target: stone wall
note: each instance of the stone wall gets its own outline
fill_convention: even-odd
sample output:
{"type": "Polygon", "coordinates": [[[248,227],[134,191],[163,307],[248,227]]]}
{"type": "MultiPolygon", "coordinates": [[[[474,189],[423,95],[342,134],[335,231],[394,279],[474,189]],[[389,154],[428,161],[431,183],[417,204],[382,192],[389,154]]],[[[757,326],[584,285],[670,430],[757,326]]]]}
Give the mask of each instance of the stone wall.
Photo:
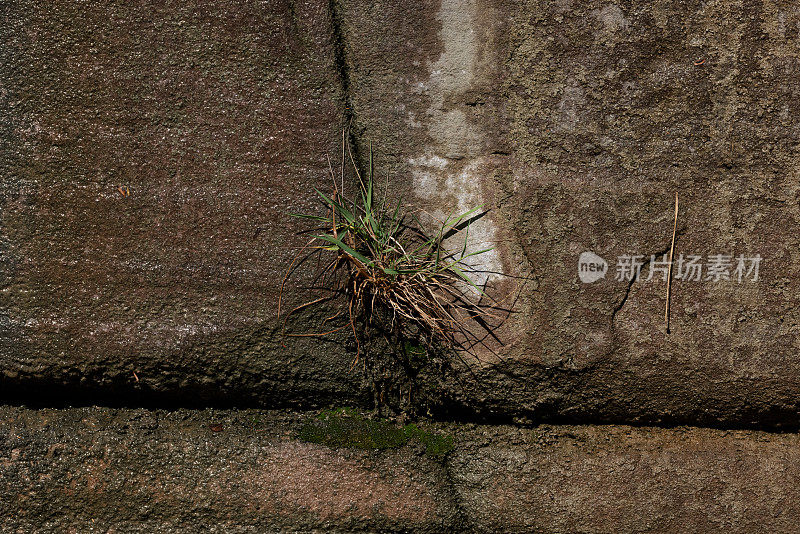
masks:
{"type": "MultiPolygon", "coordinates": [[[[713,1],[371,0],[127,2],[25,1],[0,4],[0,400],[18,407],[0,407],[0,515],[12,531],[260,531],[266,530],[432,532],[793,531],[798,508],[796,434],[768,433],[800,427],[800,177],[799,132],[800,10],[790,1],[713,1]],[[345,332],[323,338],[283,336],[277,298],[310,226],[288,214],[321,210],[314,189],[329,190],[328,156],[338,163],[344,129],[362,165],[371,144],[385,191],[427,222],[483,204],[488,212],[471,226],[469,247],[495,247],[475,262],[489,295],[515,297],[494,345],[418,375],[416,410],[439,421],[430,424],[455,436],[455,448],[446,458],[433,461],[412,445],[384,451],[339,450],[297,441],[295,432],[304,418],[295,412],[217,411],[221,407],[312,409],[334,405],[374,406],[372,385],[353,364],[357,347],[345,332]],[[663,322],[667,287],[657,263],[671,248],[675,194],[679,200],[676,255],[719,255],[761,257],[758,279],[673,280],[670,333],[663,322]],[[589,251],[609,262],[604,279],[581,282],[577,259],[589,251]],[[641,278],[616,280],[618,258],[641,255],[641,278]],[[96,404],[129,408],[53,409],[96,404]]],[[[311,299],[319,265],[307,261],[287,281],[283,311],[311,299]]],[[[290,333],[307,332],[340,308],[302,309],[285,325],[290,333]]]]}
{"type": "Polygon", "coordinates": [[[724,431],[696,428],[663,429],[604,426],[542,426],[535,429],[438,424],[430,428],[454,436],[454,449],[444,460],[427,457],[415,443],[382,451],[335,449],[299,441],[295,436],[304,419],[303,415],[252,410],[156,411],[94,408],[34,411],[2,406],[0,414],[0,514],[8,532],[222,532],[478,532],[482,533],[563,532],[793,532],[800,506],[796,482],[800,469],[799,436],[747,431],[724,431]]]}
{"type": "MultiPolygon", "coordinates": [[[[314,191],[325,179],[328,154],[339,149],[344,97],[336,64],[331,18],[327,2],[194,2],[174,4],[151,2],[94,4],[15,2],[4,6],[2,91],[5,132],[0,160],[2,191],[3,294],[0,371],[1,396],[39,396],[42,389],[57,397],[83,396],[133,402],[190,402],[303,403],[357,398],[347,358],[336,342],[317,343],[302,338],[288,346],[276,333],[279,283],[304,238],[289,211],[311,211],[314,191]]],[[[287,292],[287,308],[302,302],[301,287],[310,281],[300,272],[287,292]]]]}
{"type": "Polygon", "coordinates": [[[342,9],[351,95],[362,138],[374,141],[393,170],[393,185],[433,213],[485,203],[491,210],[475,240],[497,245],[485,268],[534,278],[521,295],[501,359],[487,353],[480,363],[479,379],[465,388],[461,401],[471,409],[576,419],[754,425],[798,423],[798,243],[800,188],[798,177],[797,33],[800,15],[791,2],[755,4],[731,2],[510,2],[472,1],[421,3],[410,17],[405,6],[394,2],[345,1],[342,9]],[[629,254],[660,259],[671,247],[675,193],[680,201],[676,255],[727,255],[748,257],[762,256],[758,281],[675,281],[673,288],[670,335],[664,331],[665,281],[645,263],[640,281],[615,280],[617,258],[629,254]],[[578,256],[589,250],[610,262],[606,278],[589,285],[578,280],[578,256]]]}
{"type": "MultiPolygon", "coordinates": [[[[303,238],[288,211],[313,211],[314,187],[327,187],[327,155],[338,156],[342,126],[348,122],[362,155],[372,141],[380,172],[389,171],[389,191],[431,217],[484,204],[490,212],[473,226],[472,246],[495,245],[480,267],[529,278],[500,337],[505,346],[472,362],[474,368],[446,385],[441,404],[472,413],[538,418],[743,425],[797,425],[798,251],[797,106],[796,92],[798,14],[791,3],[665,2],[640,3],[491,1],[399,2],[193,2],[172,8],[157,2],[92,6],[69,2],[8,4],[4,11],[2,191],[3,355],[0,372],[6,393],[42,386],[65,397],[91,391],[90,397],[238,402],[266,406],[367,399],[359,378],[347,370],[355,354],[344,339],[280,338],[275,305],[283,276],[303,238]],[[644,264],[640,281],[614,280],[615,261],[623,254],[661,255],[671,247],[673,194],[680,197],[677,254],[762,255],[759,281],[674,282],[670,334],[664,330],[665,283],[644,264]],[[607,278],[587,285],[577,278],[577,258],[589,250],[610,261],[607,278]]],[[[289,286],[287,308],[303,301],[304,268],[289,286]]],[[[515,285],[489,273],[481,278],[499,291],[515,285]]]]}

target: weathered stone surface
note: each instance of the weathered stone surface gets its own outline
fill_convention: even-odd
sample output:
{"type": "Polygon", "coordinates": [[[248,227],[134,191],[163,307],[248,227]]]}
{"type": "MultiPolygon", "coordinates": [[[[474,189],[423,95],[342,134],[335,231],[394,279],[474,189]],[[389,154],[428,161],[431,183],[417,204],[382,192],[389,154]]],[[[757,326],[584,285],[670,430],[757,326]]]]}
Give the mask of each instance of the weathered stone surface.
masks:
{"type": "Polygon", "coordinates": [[[499,358],[489,353],[451,389],[452,400],[469,412],[582,420],[684,422],[721,425],[800,424],[800,358],[800,276],[800,192],[798,144],[797,29],[800,13],[792,2],[606,2],[470,0],[406,4],[344,0],[340,4],[350,92],[361,142],[374,141],[381,160],[394,169],[391,187],[435,215],[486,203],[492,212],[475,224],[475,241],[496,242],[497,250],[484,264],[487,269],[532,276],[503,335],[507,344],[499,358]],[[622,255],[662,256],[670,247],[675,192],[681,200],[676,254],[734,255],[761,256],[759,281],[675,281],[673,291],[670,335],[664,330],[665,283],[645,265],[641,281],[614,281],[617,258],[622,255]],[[577,278],[578,256],[589,250],[610,261],[606,279],[586,285],[577,278]]]}
{"type": "MultiPolygon", "coordinates": [[[[340,343],[300,339],[287,349],[276,334],[277,295],[283,274],[305,238],[296,234],[302,227],[287,211],[313,211],[314,187],[326,183],[327,155],[338,150],[344,106],[327,2],[121,2],[90,5],[66,0],[53,2],[13,2],[2,5],[0,92],[3,134],[0,152],[2,231],[0,235],[0,397],[34,399],[48,395],[140,402],[213,402],[312,403],[359,398],[348,368],[353,358],[340,343]]],[[[287,307],[301,303],[308,280],[300,271],[289,288],[287,307]]]]}
{"type": "Polygon", "coordinates": [[[96,408],[34,411],[5,407],[0,409],[0,511],[4,532],[288,532],[451,532],[459,517],[454,498],[446,484],[445,468],[409,447],[383,452],[340,450],[295,441],[301,420],[298,416],[252,411],[179,411],[113,410],[96,408]]]}
{"type": "Polygon", "coordinates": [[[617,426],[563,426],[523,430],[506,427],[480,427],[463,434],[449,463],[453,484],[477,531],[490,532],[794,532],[800,508],[800,495],[795,482],[800,474],[798,435],[685,428],[666,429],[617,426]]]}
{"type": "MultiPolygon", "coordinates": [[[[279,339],[275,318],[278,287],[301,237],[286,211],[312,211],[313,186],[325,183],[326,154],[336,153],[345,102],[353,106],[355,135],[363,150],[370,139],[376,145],[379,167],[391,167],[390,189],[429,219],[485,203],[491,212],[473,226],[472,247],[491,242],[498,247],[480,263],[487,270],[532,277],[500,335],[506,344],[498,356],[485,351],[473,370],[419,396],[442,413],[587,421],[688,422],[717,425],[799,425],[798,300],[800,182],[798,178],[797,11],[791,2],[588,2],[521,0],[401,2],[343,0],[335,2],[189,2],[177,7],[154,2],[93,6],[67,1],[2,5],[0,197],[0,397],[33,399],[44,396],[144,403],[172,402],[318,405],[330,402],[369,402],[350,366],[354,354],[342,340],[279,339]],[[681,196],[678,254],[760,254],[763,258],[759,282],[675,282],[671,334],[663,332],[664,282],[613,280],[615,258],[624,254],[661,255],[670,245],[673,194],[681,196]],[[610,261],[611,274],[591,285],[579,282],[576,258],[588,249],[610,261]]],[[[304,301],[302,273],[291,288],[289,306],[304,301]]],[[[496,294],[512,289],[514,283],[486,275],[496,294]]]]}
{"type": "Polygon", "coordinates": [[[60,410],[0,407],[0,514],[3,532],[275,532],[793,532],[800,509],[800,439],[798,435],[688,428],[665,429],[618,426],[570,426],[523,429],[504,426],[433,424],[426,426],[455,436],[455,448],[443,462],[430,459],[415,445],[378,451],[335,449],[299,442],[295,438],[306,415],[252,410],[157,411],[92,408],[60,410]]]}

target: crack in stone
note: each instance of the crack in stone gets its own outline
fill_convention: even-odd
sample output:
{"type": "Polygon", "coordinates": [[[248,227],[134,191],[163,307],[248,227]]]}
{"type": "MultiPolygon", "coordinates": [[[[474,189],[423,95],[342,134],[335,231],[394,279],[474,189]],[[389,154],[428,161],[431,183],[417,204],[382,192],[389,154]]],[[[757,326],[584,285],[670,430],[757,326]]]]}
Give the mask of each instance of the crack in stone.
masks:
{"type": "Polygon", "coordinates": [[[334,65],[339,77],[342,93],[342,98],[344,106],[343,115],[343,127],[347,129],[352,153],[359,171],[363,173],[362,162],[357,135],[351,126],[355,124],[355,113],[353,108],[351,86],[350,71],[347,61],[347,51],[342,10],[339,0],[329,0],[328,7],[331,19],[332,42],[334,53],[334,65]]]}
{"type": "Polygon", "coordinates": [[[628,300],[630,293],[635,282],[639,280],[641,272],[644,268],[649,266],[654,256],[662,256],[668,253],[671,248],[671,244],[664,249],[656,252],[647,257],[647,259],[643,262],[641,267],[628,283],[625,293],[621,301],[613,308],[611,316],[611,328],[614,329],[616,316],[628,300]]]}

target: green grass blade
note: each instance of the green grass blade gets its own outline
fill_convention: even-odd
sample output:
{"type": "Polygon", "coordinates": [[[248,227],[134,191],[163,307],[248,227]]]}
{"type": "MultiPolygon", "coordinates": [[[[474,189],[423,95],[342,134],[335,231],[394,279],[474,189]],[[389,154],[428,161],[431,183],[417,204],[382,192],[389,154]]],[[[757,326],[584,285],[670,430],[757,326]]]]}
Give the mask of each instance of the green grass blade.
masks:
{"type": "Polygon", "coordinates": [[[447,268],[458,275],[470,285],[478,291],[481,295],[485,295],[483,291],[455,264],[450,264],[447,268]]]}
{"type": "Polygon", "coordinates": [[[374,214],[371,214],[369,218],[369,223],[375,236],[377,237],[379,241],[383,241],[382,240],[380,223],[375,219],[374,214]]]}
{"type": "Polygon", "coordinates": [[[466,219],[471,215],[483,208],[484,204],[481,204],[455,218],[455,219],[451,227],[452,228],[456,226],[461,222],[466,219]]]}
{"type": "Polygon", "coordinates": [[[342,205],[335,201],[330,199],[316,188],[315,190],[335,211],[339,213],[352,225],[355,220],[353,213],[342,205]]]}
{"type": "Polygon", "coordinates": [[[459,261],[474,256],[486,253],[487,252],[494,250],[494,246],[489,248],[485,249],[469,253],[470,254],[462,255],[459,261]]]}
{"type": "Polygon", "coordinates": [[[340,240],[332,236],[328,235],[321,235],[319,236],[314,236],[315,238],[330,242],[337,246],[342,250],[353,257],[366,266],[372,265],[371,263],[367,258],[344,243],[340,240]]]}
{"type": "Polygon", "coordinates": [[[368,177],[368,181],[366,197],[366,204],[368,213],[370,213],[372,209],[373,183],[373,175],[374,169],[372,144],[370,140],[369,164],[368,177]]]}

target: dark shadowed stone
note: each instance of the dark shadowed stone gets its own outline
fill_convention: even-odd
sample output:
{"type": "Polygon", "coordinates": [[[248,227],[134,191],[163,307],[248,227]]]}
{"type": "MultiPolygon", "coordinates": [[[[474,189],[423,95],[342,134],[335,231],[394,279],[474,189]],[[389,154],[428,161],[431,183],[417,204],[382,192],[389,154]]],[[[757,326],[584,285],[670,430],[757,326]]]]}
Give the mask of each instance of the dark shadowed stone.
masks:
{"type": "Polygon", "coordinates": [[[800,178],[797,30],[800,16],[791,1],[747,5],[727,2],[606,2],[469,0],[415,4],[413,12],[397,2],[341,1],[351,95],[360,140],[378,146],[378,157],[394,171],[390,186],[410,202],[438,215],[486,203],[491,214],[475,224],[473,247],[489,241],[497,247],[482,266],[532,278],[501,335],[506,343],[498,356],[484,350],[472,372],[450,385],[451,404],[471,413],[579,420],[682,422],[722,425],[797,425],[800,421],[800,326],[800,178]],[[664,329],[666,283],[645,264],[639,282],[615,281],[618,256],[635,254],[659,259],[670,249],[675,192],[680,200],[676,256],[726,254],[736,256],[762,256],[758,281],[675,281],[673,288],[670,335],[664,329]],[[588,285],[578,279],[578,257],[590,250],[609,262],[607,277],[588,285]]]}
{"type": "MultiPolygon", "coordinates": [[[[100,4],[60,1],[5,3],[2,8],[0,96],[2,118],[0,272],[0,396],[33,399],[43,395],[70,395],[140,403],[148,399],[183,403],[208,402],[314,403],[359,398],[349,367],[353,357],[341,343],[299,339],[288,349],[277,333],[277,297],[283,275],[305,237],[296,234],[305,227],[286,213],[316,211],[314,187],[328,187],[326,156],[338,150],[344,106],[327,2],[123,2],[100,4]]],[[[301,268],[289,285],[286,310],[304,301],[310,279],[301,268]]]]}

